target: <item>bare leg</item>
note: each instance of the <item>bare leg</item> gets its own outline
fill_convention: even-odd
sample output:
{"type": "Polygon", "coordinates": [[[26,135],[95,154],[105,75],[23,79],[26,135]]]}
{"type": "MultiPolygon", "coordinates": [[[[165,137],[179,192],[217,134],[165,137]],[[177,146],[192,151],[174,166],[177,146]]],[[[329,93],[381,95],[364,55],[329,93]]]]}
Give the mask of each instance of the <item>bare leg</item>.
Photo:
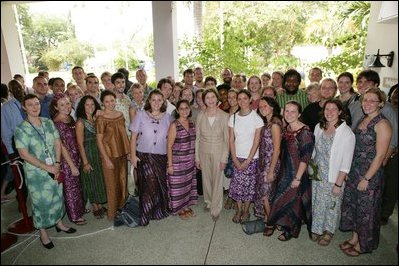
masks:
{"type": "Polygon", "coordinates": [[[42,228],[40,230],[40,237],[41,241],[43,244],[47,244],[51,242],[48,236],[46,229],[42,228]]]}
{"type": "Polygon", "coordinates": [[[271,207],[270,205],[267,197],[266,196],[263,202],[264,210],[265,214],[264,221],[266,223],[270,213],[271,207]]]}

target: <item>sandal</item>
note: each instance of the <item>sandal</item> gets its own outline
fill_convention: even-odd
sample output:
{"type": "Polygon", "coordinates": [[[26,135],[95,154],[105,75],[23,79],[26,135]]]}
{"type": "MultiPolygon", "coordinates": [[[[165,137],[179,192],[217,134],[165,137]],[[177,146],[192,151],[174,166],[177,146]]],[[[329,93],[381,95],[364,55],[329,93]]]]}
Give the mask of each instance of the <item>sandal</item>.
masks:
{"type": "Polygon", "coordinates": [[[321,246],[328,246],[330,243],[333,237],[333,234],[329,232],[325,231],[324,233],[319,239],[317,243],[321,246]]]}
{"type": "Polygon", "coordinates": [[[240,223],[241,221],[241,212],[238,210],[237,210],[233,218],[232,219],[233,222],[236,223],[240,223]]]}
{"type": "Polygon", "coordinates": [[[187,215],[191,217],[195,217],[196,215],[192,209],[190,208],[189,208],[185,211],[187,215]]]}
{"type": "Polygon", "coordinates": [[[264,231],[263,234],[264,236],[268,237],[272,236],[276,228],[275,226],[266,226],[264,231]]]}
{"type": "Polygon", "coordinates": [[[278,240],[286,242],[284,241],[286,241],[290,240],[292,237],[292,235],[286,231],[284,231],[278,238],[278,240]]]}
{"type": "Polygon", "coordinates": [[[93,214],[96,219],[100,219],[103,218],[103,213],[102,209],[97,209],[99,210],[93,210],[93,214]]]}
{"type": "Polygon", "coordinates": [[[314,233],[310,233],[310,238],[313,242],[317,242],[321,236],[321,235],[314,233]]]}
{"type": "Polygon", "coordinates": [[[87,224],[87,221],[85,219],[81,218],[78,220],[72,222],[75,223],[77,225],[83,225],[87,224]]]}
{"type": "Polygon", "coordinates": [[[352,246],[352,247],[345,249],[343,251],[345,254],[351,257],[356,257],[362,254],[363,254],[363,253],[355,249],[356,248],[352,246]]]}
{"type": "Polygon", "coordinates": [[[346,249],[350,248],[354,246],[355,245],[349,242],[351,241],[347,240],[343,242],[344,243],[339,244],[339,247],[342,251],[346,249]]]}
{"type": "Polygon", "coordinates": [[[187,212],[183,210],[182,212],[181,210],[178,214],[180,219],[185,220],[186,220],[190,217],[189,216],[187,212]]]}

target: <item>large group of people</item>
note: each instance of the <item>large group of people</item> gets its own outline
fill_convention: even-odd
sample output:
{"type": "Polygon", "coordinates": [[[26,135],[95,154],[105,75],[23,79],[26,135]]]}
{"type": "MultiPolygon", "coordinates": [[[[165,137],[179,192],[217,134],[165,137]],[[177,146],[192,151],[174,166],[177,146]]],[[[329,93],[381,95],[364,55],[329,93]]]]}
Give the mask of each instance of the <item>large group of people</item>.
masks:
{"type": "MultiPolygon", "coordinates": [[[[54,247],[46,230],[55,225],[57,232],[74,233],[76,229],[65,226],[62,220],[65,214],[74,225],[86,225],[85,213],[92,212],[96,219],[106,218],[113,220],[130,195],[139,196],[140,226],[146,226],[153,220],[175,215],[184,220],[191,219],[197,215],[191,207],[198,204],[198,197],[203,194],[204,208],[215,222],[219,219],[222,209],[236,209],[231,221],[244,224],[250,221],[253,205],[253,214],[265,223],[263,235],[268,238],[278,229],[280,242],[298,237],[304,223],[310,239],[322,246],[327,246],[338,229],[352,232],[352,237],[338,246],[347,256],[356,256],[374,251],[379,245],[380,226],[386,224],[397,200],[397,166],[397,84],[389,93],[388,103],[385,94],[379,88],[379,74],[372,70],[363,70],[356,78],[357,92],[353,89],[354,78],[350,72],[341,73],[337,79],[323,77],[321,68],[312,68],[309,75],[310,84],[305,88],[300,88],[302,77],[295,69],[251,76],[248,80],[244,74],[235,74],[228,68],[221,70],[223,83],[218,85],[215,77],[205,77],[200,67],[184,70],[182,83],[176,82],[170,77],[161,78],[155,90],[148,85],[146,72],[140,68],[136,73],[137,84],[129,81],[128,71],[121,70],[113,74],[104,71],[100,80],[92,73],[86,74],[82,67],[77,66],[71,71],[74,81],[65,88],[65,80],[38,75],[33,81],[33,93],[15,78],[4,87],[13,97],[2,99],[1,126],[2,140],[11,159],[18,154],[24,161],[24,177],[31,198],[34,226],[40,230],[40,238],[43,246],[49,249],[54,247]],[[317,179],[312,176],[308,169],[310,163],[315,166],[317,179]],[[224,190],[228,191],[227,200],[223,205],[224,190]]],[[[8,176],[2,184],[2,202],[7,184],[13,180],[8,176]]]]}

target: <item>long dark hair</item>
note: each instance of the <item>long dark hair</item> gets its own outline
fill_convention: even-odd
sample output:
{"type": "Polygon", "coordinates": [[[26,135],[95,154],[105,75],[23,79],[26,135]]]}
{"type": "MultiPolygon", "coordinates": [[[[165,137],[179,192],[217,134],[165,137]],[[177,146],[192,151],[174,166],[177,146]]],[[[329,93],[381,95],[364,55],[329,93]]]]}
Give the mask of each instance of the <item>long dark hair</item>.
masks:
{"type": "Polygon", "coordinates": [[[76,111],[76,116],[77,118],[81,118],[87,120],[88,118],[85,111],[85,105],[86,101],[90,99],[94,102],[95,108],[94,112],[93,112],[92,116],[94,116],[98,110],[101,110],[101,106],[100,105],[94,97],[90,95],[85,95],[79,102],[76,111]]]}
{"type": "Polygon", "coordinates": [[[175,119],[178,119],[180,117],[180,113],[179,115],[178,110],[181,104],[185,103],[190,108],[190,112],[188,117],[191,117],[192,115],[192,113],[191,106],[188,100],[182,99],[183,100],[179,100],[176,105],[176,109],[174,113],[175,119]]]}
{"type": "MultiPolygon", "coordinates": [[[[280,120],[284,119],[283,118],[281,114],[281,109],[278,103],[274,98],[266,96],[264,96],[260,98],[260,100],[264,100],[273,110],[272,119],[274,118],[278,118],[280,120]]],[[[265,125],[269,124],[268,123],[267,118],[261,114],[261,113],[258,107],[257,112],[258,114],[262,119],[265,125]]]]}

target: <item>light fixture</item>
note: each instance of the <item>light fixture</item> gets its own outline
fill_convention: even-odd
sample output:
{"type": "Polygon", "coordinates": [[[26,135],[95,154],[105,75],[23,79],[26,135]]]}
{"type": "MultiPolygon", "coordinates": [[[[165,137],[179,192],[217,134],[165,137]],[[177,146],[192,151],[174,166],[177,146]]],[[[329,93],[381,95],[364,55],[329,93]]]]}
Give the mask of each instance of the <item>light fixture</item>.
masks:
{"type": "Polygon", "coordinates": [[[368,67],[384,67],[386,66],[382,64],[380,60],[380,57],[387,57],[387,66],[390,67],[391,67],[393,63],[394,53],[392,50],[389,54],[381,55],[379,53],[380,50],[378,49],[377,55],[375,55],[375,59],[374,62],[368,67]]]}

